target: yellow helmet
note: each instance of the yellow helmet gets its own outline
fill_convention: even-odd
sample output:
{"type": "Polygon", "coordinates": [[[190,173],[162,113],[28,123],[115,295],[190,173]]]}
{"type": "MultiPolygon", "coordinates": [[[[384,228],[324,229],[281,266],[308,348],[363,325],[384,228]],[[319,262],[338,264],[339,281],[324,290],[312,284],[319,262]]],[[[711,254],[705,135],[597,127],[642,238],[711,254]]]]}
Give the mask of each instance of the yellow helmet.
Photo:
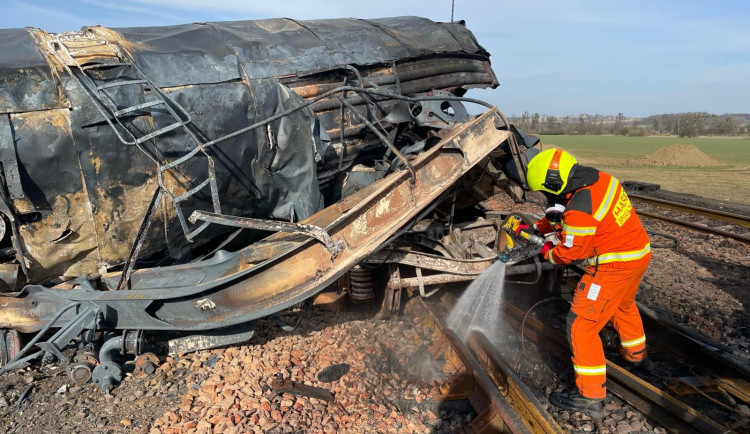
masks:
{"type": "Polygon", "coordinates": [[[553,148],[542,151],[531,159],[527,165],[526,178],[529,188],[536,191],[541,190],[557,195],[561,193],[565,188],[572,170],[578,161],[572,155],[562,150],[553,148]]]}

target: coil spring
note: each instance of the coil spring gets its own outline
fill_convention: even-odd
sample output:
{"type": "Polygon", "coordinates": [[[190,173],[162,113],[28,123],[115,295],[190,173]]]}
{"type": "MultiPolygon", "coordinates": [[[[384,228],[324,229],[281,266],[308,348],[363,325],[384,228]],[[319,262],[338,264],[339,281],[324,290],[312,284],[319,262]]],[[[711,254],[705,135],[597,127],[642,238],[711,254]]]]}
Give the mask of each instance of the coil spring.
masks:
{"type": "Polygon", "coordinates": [[[349,272],[350,282],[350,297],[355,301],[364,301],[372,299],[375,297],[374,289],[373,274],[371,270],[366,269],[359,265],[355,265],[349,272]]]}

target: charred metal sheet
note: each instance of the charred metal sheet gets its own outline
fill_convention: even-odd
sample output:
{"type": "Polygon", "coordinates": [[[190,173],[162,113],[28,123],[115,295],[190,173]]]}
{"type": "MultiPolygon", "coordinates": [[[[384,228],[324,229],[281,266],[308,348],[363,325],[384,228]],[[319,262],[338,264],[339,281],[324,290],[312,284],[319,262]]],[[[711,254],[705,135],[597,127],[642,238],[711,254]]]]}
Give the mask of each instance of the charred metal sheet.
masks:
{"type": "MultiPolygon", "coordinates": [[[[470,118],[466,109],[461,103],[455,101],[425,101],[420,104],[420,110],[416,117],[417,124],[421,126],[427,126],[442,129],[452,129],[459,123],[465,122],[470,118]]],[[[436,91],[432,95],[437,96],[443,95],[446,96],[452,96],[448,92],[436,91]]]]}
{"type": "Polygon", "coordinates": [[[230,327],[213,330],[189,336],[168,340],[169,352],[171,354],[187,353],[191,352],[247,342],[253,337],[255,330],[255,321],[245,324],[240,324],[230,327]]]}
{"type": "Polygon", "coordinates": [[[108,29],[96,26],[91,30],[122,44],[143,67],[147,75],[154,78],[160,87],[223,82],[241,78],[240,73],[248,80],[307,75],[351,65],[387,64],[404,59],[443,53],[460,53],[466,55],[488,56],[485,50],[479,45],[465,26],[455,23],[438,23],[419,17],[401,17],[388,19],[364,20],[351,18],[326,20],[298,21],[286,18],[249,21],[203,23],[161,27],[108,29]]]}
{"type": "Polygon", "coordinates": [[[6,185],[11,198],[24,200],[25,196],[22,185],[15,144],[13,139],[12,128],[9,116],[3,115],[0,119],[0,159],[2,162],[6,185]]]}
{"type": "Polygon", "coordinates": [[[183,25],[111,29],[98,26],[87,28],[93,33],[120,45],[131,55],[149,77],[160,87],[169,87],[210,83],[222,83],[241,79],[239,66],[234,52],[209,24],[192,23],[183,25]]]}
{"type": "Polygon", "coordinates": [[[11,113],[61,108],[66,107],[66,102],[60,90],[60,84],[45,57],[39,49],[36,42],[27,29],[0,29],[0,113],[11,113]]]}
{"type": "Polygon", "coordinates": [[[16,286],[18,279],[19,264],[0,264],[0,292],[11,292],[16,290],[16,286]]]}
{"type": "Polygon", "coordinates": [[[320,387],[310,386],[288,380],[276,379],[271,383],[272,390],[278,394],[287,393],[319,399],[325,401],[333,401],[333,394],[328,390],[320,387]]]}
{"type": "MultiPolygon", "coordinates": [[[[125,261],[157,187],[154,164],[135,148],[120,145],[109,128],[86,127],[85,110],[74,110],[68,119],[68,110],[27,113],[13,116],[14,136],[21,164],[27,177],[25,185],[37,187],[25,198],[12,201],[19,212],[38,212],[41,218],[22,227],[22,233],[32,264],[31,282],[60,275],[75,276],[95,273],[125,261]],[[74,235],[51,247],[50,242],[59,238],[67,232],[74,235]],[[58,168],[57,178],[49,176],[50,167],[58,168]]],[[[311,123],[312,113],[299,112],[276,124],[274,144],[270,143],[265,134],[248,134],[240,139],[228,141],[211,151],[217,162],[217,177],[224,191],[233,193],[224,196],[224,212],[245,215],[252,213],[277,218],[306,217],[320,208],[320,193],[316,183],[312,132],[292,126],[311,123]]],[[[252,91],[239,84],[228,84],[226,89],[215,89],[210,96],[196,89],[174,90],[174,97],[180,101],[187,97],[189,110],[211,112],[217,116],[196,121],[196,125],[207,134],[220,135],[235,126],[252,123],[254,119],[246,110],[252,93],[262,97],[262,118],[299,101],[293,93],[271,82],[252,86],[252,91]],[[246,108],[238,112],[235,107],[246,108]]],[[[190,251],[171,205],[161,207],[160,224],[153,225],[156,232],[150,234],[142,254],[153,254],[167,247],[172,257],[180,258],[190,251]]],[[[205,165],[194,164],[182,169],[193,177],[169,177],[166,181],[177,194],[193,187],[193,179],[205,175],[205,165]]],[[[162,147],[178,152],[186,146],[175,137],[162,137],[162,147]]],[[[70,94],[75,107],[87,105],[87,100],[76,88],[70,94]]],[[[186,204],[186,211],[191,212],[211,199],[202,196],[186,204]]],[[[204,243],[227,230],[216,228],[194,241],[204,243]]],[[[159,128],[160,116],[154,116],[155,128],[159,128]]]]}

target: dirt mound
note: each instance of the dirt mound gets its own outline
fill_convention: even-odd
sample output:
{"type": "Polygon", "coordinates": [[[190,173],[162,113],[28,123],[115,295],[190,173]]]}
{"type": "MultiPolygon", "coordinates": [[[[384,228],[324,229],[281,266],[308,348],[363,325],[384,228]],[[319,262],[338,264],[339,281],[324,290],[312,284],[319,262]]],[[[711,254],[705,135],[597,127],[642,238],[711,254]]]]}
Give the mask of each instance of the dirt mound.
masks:
{"type": "Polygon", "coordinates": [[[632,160],[630,164],[645,166],[674,166],[701,167],[722,166],[720,162],[704,153],[694,145],[689,145],[675,144],[668,147],[662,148],[640,159],[632,160]]]}

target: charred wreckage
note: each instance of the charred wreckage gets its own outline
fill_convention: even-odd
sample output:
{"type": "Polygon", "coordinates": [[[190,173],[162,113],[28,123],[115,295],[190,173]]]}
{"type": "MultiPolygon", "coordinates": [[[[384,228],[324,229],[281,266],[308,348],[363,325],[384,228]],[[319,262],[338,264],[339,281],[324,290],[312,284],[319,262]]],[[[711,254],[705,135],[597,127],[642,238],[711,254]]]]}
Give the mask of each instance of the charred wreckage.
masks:
{"type": "MultiPolygon", "coordinates": [[[[478,205],[499,187],[521,201],[521,158],[538,141],[516,130],[496,107],[463,96],[468,89],[498,86],[486,52],[462,22],[439,23],[413,16],[372,20],[348,19],[305,21],[281,19],[113,29],[98,26],[54,35],[35,28],[0,30],[0,148],[1,174],[0,352],[4,372],[34,360],[69,363],[71,380],[82,383],[92,380],[107,392],[122,378],[121,357],[136,356],[136,368],[149,371],[158,360],[144,349],[144,335],[156,331],[183,332],[168,342],[170,352],[186,352],[247,341],[252,336],[254,321],[295,305],[336,283],[358,300],[374,299],[374,268],[382,267],[388,276],[382,312],[398,309],[402,289],[413,288],[428,297],[427,285],[471,279],[495,261],[503,240],[499,235],[503,216],[486,212],[478,205]],[[485,112],[471,117],[463,103],[479,104],[485,112]]],[[[528,274],[533,283],[550,267],[531,262],[508,267],[509,274],[528,274]]]]}

